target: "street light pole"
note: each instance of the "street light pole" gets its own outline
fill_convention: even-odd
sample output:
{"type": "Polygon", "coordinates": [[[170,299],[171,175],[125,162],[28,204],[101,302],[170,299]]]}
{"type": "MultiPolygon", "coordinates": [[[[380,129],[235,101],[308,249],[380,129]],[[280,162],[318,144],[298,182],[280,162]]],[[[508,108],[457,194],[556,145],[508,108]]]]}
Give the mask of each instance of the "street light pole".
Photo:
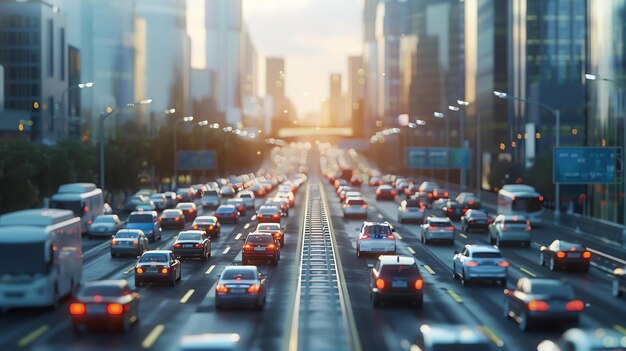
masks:
{"type": "MultiPolygon", "coordinates": [[[[480,113],[476,109],[476,186],[476,195],[480,200],[482,187],[481,186],[482,181],[481,178],[482,165],[481,144],[481,128],[480,113]]],[[[457,104],[461,107],[464,112],[468,105],[469,106],[470,102],[462,100],[457,100],[457,104]]],[[[464,120],[465,115],[463,115],[464,120]]]]}
{"type": "Polygon", "coordinates": [[[193,121],[194,117],[192,116],[186,116],[188,117],[183,117],[183,119],[175,121],[174,126],[174,134],[173,153],[174,151],[173,160],[174,178],[172,182],[172,191],[174,191],[177,187],[178,177],[178,173],[177,150],[177,127],[179,123],[188,122],[193,121]]]}
{"type": "MultiPolygon", "coordinates": [[[[450,111],[459,112],[460,114],[460,147],[465,149],[465,127],[464,123],[465,115],[465,110],[460,108],[457,106],[449,105],[448,108],[450,111]]],[[[460,167],[460,181],[461,189],[465,191],[466,185],[466,170],[464,167],[460,167]]]]}
{"type": "MultiPolygon", "coordinates": [[[[545,104],[536,101],[530,100],[525,99],[514,96],[508,95],[507,93],[498,91],[493,91],[494,95],[499,98],[503,99],[519,101],[529,104],[537,105],[551,112],[555,116],[556,122],[556,135],[555,139],[556,143],[556,148],[560,148],[560,110],[555,109],[545,104]]],[[[554,215],[557,221],[560,217],[560,183],[555,181],[555,208],[554,215]]]]}
{"type": "MultiPolygon", "coordinates": [[[[445,140],[445,146],[447,150],[446,152],[448,156],[448,162],[449,160],[449,118],[447,118],[446,119],[444,114],[440,112],[434,112],[433,115],[437,118],[445,118],[445,140]]],[[[446,187],[447,188],[449,188],[449,161],[448,164],[445,169],[446,187]]]]}
{"type": "Polygon", "coordinates": [[[93,82],[88,82],[84,83],[79,83],[75,85],[71,86],[70,86],[62,91],[61,98],[61,117],[64,123],[64,128],[66,123],[68,123],[68,116],[66,116],[67,112],[67,110],[65,100],[65,96],[70,90],[79,89],[91,88],[95,85],[94,84],[93,82]]]}

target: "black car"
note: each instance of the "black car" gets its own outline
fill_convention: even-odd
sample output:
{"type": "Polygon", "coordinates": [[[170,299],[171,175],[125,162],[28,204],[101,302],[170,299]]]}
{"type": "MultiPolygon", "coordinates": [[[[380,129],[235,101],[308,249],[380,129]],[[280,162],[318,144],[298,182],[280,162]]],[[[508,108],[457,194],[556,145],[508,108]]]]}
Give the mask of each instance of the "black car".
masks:
{"type": "Polygon", "coordinates": [[[590,266],[591,252],[589,251],[581,244],[559,240],[555,240],[548,246],[542,246],[540,249],[540,265],[547,265],[552,272],[562,268],[570,267],[574,267],[585,273],[588,272],[590,266]]]}
{"type": "Polygon", "coordinates": [[[465,232],[485,232],[485,233],[489,231],[489,225],[492,221],[488,216],[488,215],[484,210],[471,209],[466,211],[464,215],[461,218],[461,230],[465,232]]]}
{"type": "Polygon", "coordinates": [[[179,258],[192,258],[197,257],[204,261],[208,260],[211,255],[211,243],[205,231],[201,230],[189,230],[180,232],[172,246],[172,250],[175,256],[179,258]]]}
{"type": "Polygon", "coordinates": [[[197,208],[194,202],[181,202],[177,204],[176,209],[182,210],[184,215],[187,222],[192,222],[197,216],[197,208]]]}
{"type": "Polygon", "coordinates": [[[226,205],[233,205],[241,215],[245,215],[246,213],[246,207],[243,199],[235,197],[236,198],[231,198],[226,200],[224,203],[226,205]]]}
{"type": "Polygon", "coordinates": [[[539,322],[545,322],[552,323],[561,321],[566,322],[569,326],[578,324],[580,314],[585,308],[585,303],[575,297],[574,291],[569,284],[557,279],[527,278],[520,278],[514,290],[505,289],[504,316],[515,320],[518,324],[520,330],[525,331],[529,329],[535,324],[539,322]]]}
{"type": "Polygon", "coordinates": [[[379,307],[381,301],[386,300],[400,300],[408,302],[419,308],[423,303],[423,294],[424,282],[415,259],[409,256],[391,255],[380,255],[375,265],[372,269],[370,279],[370,297],[374,307],[379,307]]]}
{"type": "Polygon", "coordinates": [[[220,223],[237,223],[240,214],[238,210],[232,205],[221,205],[215,212],[215,216],[220,223]]]}
{"type": "Polygon", "coordinates": [[[181,267],[181,262],[177,259],[171,250],[153,250],[144,252],[137,262],[134,269],[135,273],[135,286],[139,287],[143,284],[148,282],[161,283],[165,283],[173,286],[182,278],[181,267]]]}
{"type": "Polygon", "coordinates": [[[280,258],[280,244],[279,239],[275,238],[273,234],[269,233],[261,233],[253,232],[248,235],[242,250],[242,265],[246,266],[250,260],[269,260],[272,265],[277,265],[280,258]]]}
{"type": "Polygon", "coordinates": [[[186,220],[183,211],[179,209],[171,209],[163,211],[160,217],[161,223],[161,227],[164,229],[172,228],[177,229],[184,229],[186,225],[186,220]]]}
{"type": "Polygon", "coordinates": [[[383,184],[385,185],[380,185],[376,190],[376,200],[394,200],[396,195],[396,191],[389,185],[383,184]]]}
{"type": "Polygon", "coordinates": [[[281,219],[281,212],[279,208],[275,206],[268,206],[264,205],[259,208],[257,215],[257,223],[280,223],[281,219]]]}
{"type": "Polygon", "coordinates": [[[218,220],[216,216],[198,216],[194,221],[192,225],[192,229],[197,230],[201,230],[205,231],[208,236],[215,238],[219,238],[221,230],[221,225],[218,220]]]}
{"type": "Polygon", "coordinates": [[[456,202],[451,200],[446,203],[446,205],[442,208],[443,214],[443,216],[450,218],[452,220],[459,220],[463,215],[463,208],[456,202]]]}

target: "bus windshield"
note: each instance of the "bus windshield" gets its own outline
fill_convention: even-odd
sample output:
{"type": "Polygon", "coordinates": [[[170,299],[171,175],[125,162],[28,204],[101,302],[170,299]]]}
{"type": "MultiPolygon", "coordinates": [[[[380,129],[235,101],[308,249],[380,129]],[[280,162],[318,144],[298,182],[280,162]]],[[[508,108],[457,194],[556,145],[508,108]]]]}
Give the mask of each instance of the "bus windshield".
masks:
{"type": "Polygon", "coordinates": [[[47,274],[48,266],[45,259],[45,242],[38,242],[36,243],[6,243],[0,244],[0,255],[3,259],[3,263],[0,267],[0,275],[7,274],[47,274]]]}
{"type": "Polygon", "coordinates": [[[514,211],[537,212],[541,211],[541,203],[538,197],[516,197],[512,204],[512,210],[514,211]]]}
{"type": "Polygon", "coordinates": [[[71,210],[74,214],[76,216],[81,217],[83,213],[83,207],[81,201],[77,200],[64,201],[60,200],[52,200],[50,203],[50,208],[71,210]]]}

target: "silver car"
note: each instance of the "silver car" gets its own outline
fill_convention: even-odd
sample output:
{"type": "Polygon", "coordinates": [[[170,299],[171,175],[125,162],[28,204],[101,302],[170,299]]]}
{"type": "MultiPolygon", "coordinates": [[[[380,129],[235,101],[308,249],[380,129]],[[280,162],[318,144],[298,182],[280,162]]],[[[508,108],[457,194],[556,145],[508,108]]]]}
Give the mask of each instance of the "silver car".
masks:
{"type": "Polygon", "coordinates": [[[398,222],[402,223],[406,222],[413,221],[417,222],[421,224],[424,222],[425,214],[425,208],[421,205],[420,200],[410,199],[402,201],[398,209],[398,222]]]}
{"type": "Polygon", "coordinates": [[[139,256],[149,249],[149,241],[142,230],[136,229],[122,229],[117,232],[111,241],[110,252],[112,258],[120,255],[126,255],[139,256]]]}
{"type": "Polygon", "coordinates": [[[548,340],[544,340],[538,345],[537,350],[546,351],[595,351],[600,350],[617,351],[626,349],[626,338],[621,334],[614,330],[601,328],[595,329],[590,328],[586,329],[577,328],[573,328],[564,332],[560,338],[555,342],[548,340]]]}
{"type": "Polygon", "coordinates": [[[509,215],[499,215],[495,218],[494,222],[489,225],[489,240],[490,244],[494,244],[500,246],[505,243],[517,242],[529,248],[531,241],[531,227],[530,222],[525,216],[509,215]]]}
{"type": "Polygon", "coordinates": [[[364,254],[369,253],[392,254],[396,254],[396,244],[393,226],[387,222],[382,222],[378,223],[374,222],[364,222],[361,228],[355,228],[359,233],[357,241],[356,254],[360,257],[364,254]]]}
{"type": "Polygon", "coordinates": [[[466,245],[461,252],[455,251],[453,259],[453,276],[455,280],[460,277],[463,285],[468,285],[470,281],[476,281],[481,280],[494,281],[498,282],[502,287],[506,286],[506,282],[508,271],[509,263],[502,255],[500,251],[496,246],[480,245],[466,245]]]}
{"type": "Polygon", "coordinates": [[[253,192],[249,190],[243,190],[236,195],[236,197],[242,199],[244,204],[246,208],[254,209],[255,207],[255,196],[253,192]]]}
{"type": "Polygon", "coordinates": [[[368,206],[364,199],[359,197],[347,197],[343,205],[343,212],[344,218],[353,217],[360,217],[367,218],[368,206]]]}
{"type": "Polygon", "coordinates": [[[450,245],[454,245],[455,239],[455,228],[449,218],[445,218],[433,217],[432,216],[427,218],[425,222],[421,227],[421,239],[424,244],[428,244],[432,241],[446,241],[450,243],[450,245]]]}
{"type": "Polygon", "coordinates": [[[88,229],[88,233],[89,237],[104,237],[109,238],[122,228],[124,223],[121,221],[117,215],[101,215],[96,217],[93,223],[91,223],[88,229]]]}

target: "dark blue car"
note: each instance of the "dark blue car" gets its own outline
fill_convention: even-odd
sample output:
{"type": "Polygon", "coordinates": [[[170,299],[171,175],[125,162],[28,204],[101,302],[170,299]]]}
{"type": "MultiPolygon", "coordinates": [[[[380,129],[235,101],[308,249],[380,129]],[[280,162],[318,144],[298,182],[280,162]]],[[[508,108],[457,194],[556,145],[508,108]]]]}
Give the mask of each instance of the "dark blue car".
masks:
{"type": "Polygon", "coordinates": [[[143,231],[148,238],[150,242],[154,242],[157,240],[161,240],[161,234],[162,230],[159,218],[156,211],[135,211],[130,214],[128,218],[128,222],[126,226],[127,229],[139,229],[143,231]]]}

